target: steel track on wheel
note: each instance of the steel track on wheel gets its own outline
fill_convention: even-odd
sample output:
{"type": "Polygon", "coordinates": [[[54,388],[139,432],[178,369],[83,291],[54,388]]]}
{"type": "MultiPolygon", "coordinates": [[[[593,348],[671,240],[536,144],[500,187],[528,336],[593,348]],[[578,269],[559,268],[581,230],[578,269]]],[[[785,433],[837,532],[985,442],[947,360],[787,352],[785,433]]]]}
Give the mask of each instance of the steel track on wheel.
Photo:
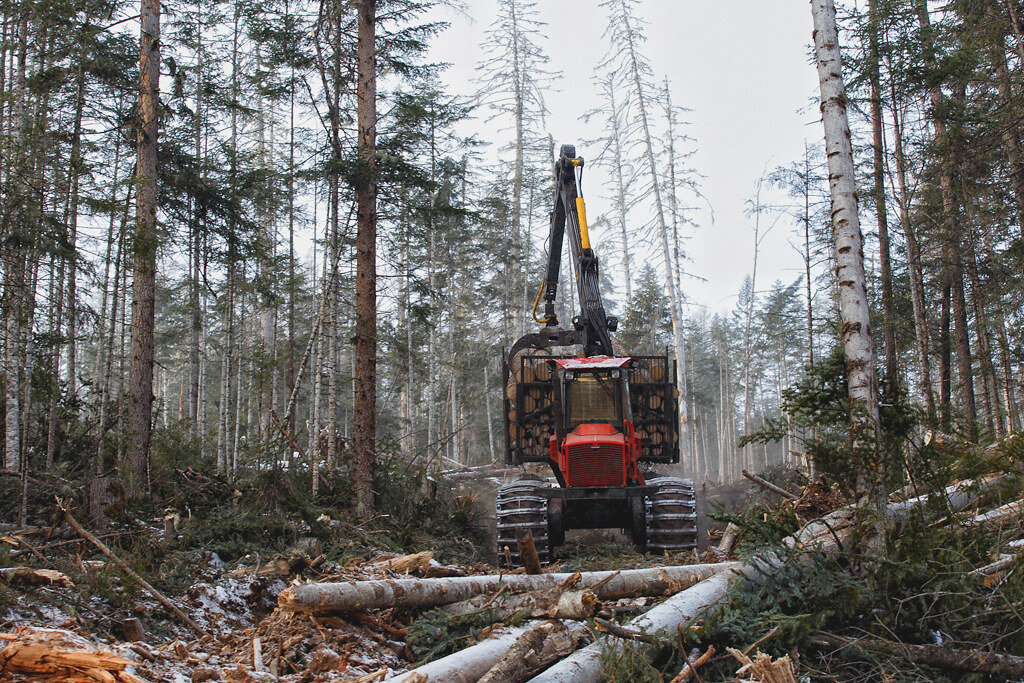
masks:
{"type": "Polygon", "coordinates": [[[551,562],[548,532],[548,499],[538,491],[548,487],[548,483],[541,480],[518,480],[499,487],[496,501],[497,519],[497,532],[496,545],[498,566],[509,569],[520,567],[522,563],[516,538],[521,529],[531,531],[541,563],[551,562]]]}
{"type": "Polygon", "coordinates": [[[672,552],[697,548],[698,538],[696,502],[694,485],[691,480],[674,477],[658,477],[647,481],[647,486],[656,486],[656,491],[646,498],[647,548],[649,552],[672,552]]]}

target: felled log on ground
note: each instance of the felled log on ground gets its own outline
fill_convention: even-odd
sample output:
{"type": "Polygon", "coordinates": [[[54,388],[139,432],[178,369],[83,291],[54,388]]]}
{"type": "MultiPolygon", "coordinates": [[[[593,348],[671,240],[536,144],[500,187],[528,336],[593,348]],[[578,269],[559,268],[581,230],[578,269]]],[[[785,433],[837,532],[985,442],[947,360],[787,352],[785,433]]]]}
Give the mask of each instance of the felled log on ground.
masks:
{"type": "MultiPolygon", "coordinates": [[[[543,623],[534,620],[521,627],[507,628],[500,629],[490,637],[477,644],[389,679],[403,683],[475,683],[497,664],[523,634],[543,623]]],[[[539,658],[552,660],[571,650],[579,639],[587,635],[585,626],[574,622],[567,622],[564,636],[547,640],[539,658]],[[566,643],[571,643],[572,647],[566,650],[566,643]]]]}
{"type": "Polygon", "coordinates": [[[732,522],[729,522],[718,545],[715,549],[716,556],[723,560],[727,559],[732,552],[736,544],[741,528],[732,522]]]}
{"type": "Polygon", "coordinates": [[[1024,500],[1018,500],[1006,504],[984,513],[978,514],[966,523],[972,526],[990,526],[997,527],[1011,521],[1015,522],[1024,516],[1024,500]]]}
{"type": "MultiPolygon", "coordinates": [[[[278,603],[282,611],[321,614],[335,612],[351,612],[385,608],[420,609],[454,603],[507,586],[510,591],[540,590],[558,585],[574,575],[567,573],[532,575],[494,575],[425,579],[417,578],[326,583],[311,583],[287,588],[279,594],[278,603]]],[[[580,590],[593,587],[598,600],[673,593],[721,570],[736,567],[739,563],[714,563],[663,567],[615,572],[605,571],[583,573],[577,586],[580,590]]]]}
{"type": "Polygon", "coordinates": [[[504,656],[480,679],[479,683],[519,683],[575,650],[579,640],[586,632],[578,624],[570,628],[562,621],[549,621],[536,626],[520,636],[504,656]]]}
{"type": "MultiPolygon", "coordinates": [[[[651,633],[666,630],[675,630],[676,626],[692,618],[724,597],[735,574],[731,571],[722,571],[671,597],[661,604],[627,624],[630,630],[651,633]]],[[[531,680],[531,683],[562,683],[568,681],[594,681],[602,679],[601,653],[608,647],[624,647],[624,640],[612,636],[605,637],[569,656],[531,680]]]]}
{"type": "Polygon", "coordinates": [[[452,616],[468,614],[486,609],[490,611],[493,619],[500,621],[516,613],[527,611],[534,617],[546,616],[550,618],[582,620],[592,616],[600,605],[596,594],[592,589],[573,590],[573,585],[579,581],[580,574],[576,574],[560,584],[536,591],[521,593],[512,593],[502,590],[499,594],[491,596],[484,595],[442,607],[443,611],[452,616]]]}
{"type": "MultiPolygon", "coordinates": [[[[699,614],[710,616],[726,605],[732,579],[741,575],[744,582],[760,582],[766,574],[782,570],[785,561],[781,558],[769,554],[757,558],[731,571],[719,573],[670,598],[660,605],[629,623],[630,629],[651,632],[663,630],[672,631],[699,614]]],[[[852,530],[858,510],[854,505],[831,512],[821,519],[810,523],[784,541],[790,548],[832,553],[841,546],[852,530]]],[[[625,647],[625,641],[609,636],[605,636],[593,644],[576,652],[533,679],[531,683],[582,683],[602,680],[601,653],[607,647],[625,647]]],[[[976,500],[980,491],[998,482],[998,477],[988,477],[981,482],[962,482],[944,490],[943,494],[950,510],[956,511],[976,500]]],[[[897,505],[896,512],[889,505],[890,513],[898,519],[906,517],[917,507],[927,502],[929,496],[925,495],[897,505]]]]}
{"type": "MultiPolygon", "coordinates": [[[[949,512],[955,512],[963,509],[979,499],[982,494],[990,490],[1003,480],[1003,475],[993,474],[984,477],[976,481],[972,480],[957,482],[946,487],[940,494],[945,501],[949,512]]],[[[897,521],[903,521],[914,510],[926,504],[935,494],[926,493],[902,502],[890,503],[887,507],[887,516],[897,521]]]]}

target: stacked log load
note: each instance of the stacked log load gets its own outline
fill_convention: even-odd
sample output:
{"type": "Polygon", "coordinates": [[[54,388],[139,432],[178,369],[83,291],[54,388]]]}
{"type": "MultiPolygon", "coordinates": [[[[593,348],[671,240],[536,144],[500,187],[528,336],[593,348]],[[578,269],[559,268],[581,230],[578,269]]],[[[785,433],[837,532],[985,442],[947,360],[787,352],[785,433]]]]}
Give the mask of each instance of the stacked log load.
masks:
{"type": "Polygon", "coordinates": [[[554,372],[547,352],[535,349],[524,349],[511,358],[505,393],[508,409],[508,423],[510,444],[513,451],[519,449],[525,459],[542,461],[547,459],[550,438],[554,433],[554,415],[550,408],[554,399],[551,381],[554,372]],[[521,403],[517,407],[517,401],[520,385],[524,385],[521,403]],[[550,409],[547,414],[537,413],[546,408],[550,409]]]}

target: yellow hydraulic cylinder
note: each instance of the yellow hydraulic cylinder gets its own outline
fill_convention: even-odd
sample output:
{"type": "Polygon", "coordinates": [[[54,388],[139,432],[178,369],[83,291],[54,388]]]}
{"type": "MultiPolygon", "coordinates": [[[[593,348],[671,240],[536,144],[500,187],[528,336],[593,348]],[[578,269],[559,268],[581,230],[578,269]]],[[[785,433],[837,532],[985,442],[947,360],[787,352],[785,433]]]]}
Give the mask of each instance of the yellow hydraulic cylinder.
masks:
{"type": "Polygon", "coordinates": [[[589,236],[584,201],[582,197],[578,196],[575,199],[579,222],[579,227],[582,246],[583,249],[590,249],[591,247],[589,240],[589,236]]]}

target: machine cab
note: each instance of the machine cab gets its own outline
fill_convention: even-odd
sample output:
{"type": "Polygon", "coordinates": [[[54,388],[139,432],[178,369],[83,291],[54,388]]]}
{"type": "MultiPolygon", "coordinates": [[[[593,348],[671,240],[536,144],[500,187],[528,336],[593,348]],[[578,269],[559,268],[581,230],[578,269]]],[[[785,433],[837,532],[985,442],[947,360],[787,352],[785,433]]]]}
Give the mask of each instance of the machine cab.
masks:
{"type": "Polygon", "coordinates": [[[561,406],[561,433],[565,437],[552,441],[552,457],[568,486],[626,486],[634,476],[638,445],[634,434],[630,409],[628,378],[629,358],[600,356],[596,357],[555,359],[560,380],[561,406]]]}
{"type": "Polygon", "coordinates": [[[597,357],[564,359],[558,360],[561,382],[564,428],[567,433],[573,432],[583,424],[609,424],[621,432],[625,422],[630,419],[629,410],[627,372],[628,358],[597,357]]]}

